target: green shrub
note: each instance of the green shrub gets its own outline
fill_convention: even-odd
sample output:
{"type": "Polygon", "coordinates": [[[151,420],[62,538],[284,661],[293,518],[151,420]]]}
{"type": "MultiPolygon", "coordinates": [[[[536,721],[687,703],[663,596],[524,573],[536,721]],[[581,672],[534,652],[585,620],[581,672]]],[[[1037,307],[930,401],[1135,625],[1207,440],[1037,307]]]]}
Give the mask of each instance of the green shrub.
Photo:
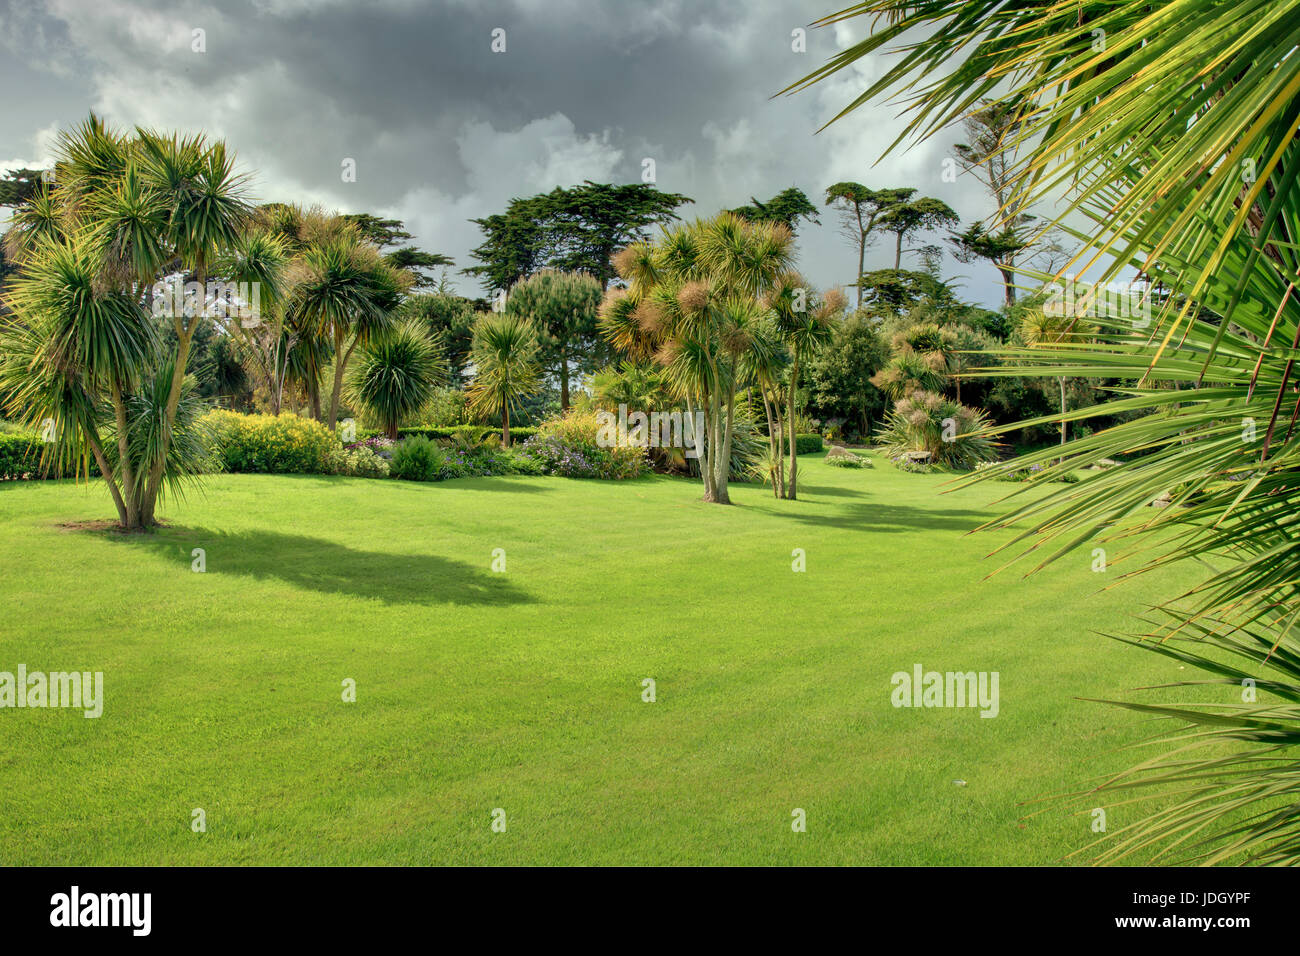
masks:
{"type": "Polygon", "coordinates": [[[545,474],[579,478],[618,479],[638,477],[648,471],[650,464],[645,449],[633,444],[609,444],[609,435],[600,440],[601,426],[596,413],[571,411],[569,415],[548,421],[538,429],[538,433],[523,443],[519,450],[520,455],[532,459],[545,474]]]}
{"type": "Polygon", "coordinates": [[[355,447],[332,449],[329,454],[329,470],[331,474],[368,478],[387,478],[391,472],[389,462],[364,445],[355,447]]]}
{"type": "Polygon", "coordinates": [[[264,415],[246,415],[219,409],[206,414],[201,421],[210,426],[215,436],[218,455],[225,470],[231,472],[274,473],[327,473],[331,470],[329,457],[339,446],[337,438],[323,423],[286,413],[278,416],[264,415]]]}
{"type": "Polygon", "coordinates": [[[796,434],[795,439],[795,448],[797,454],[805,454],[818,453],[824,450],[823,437],[819,434],[796,434]]]}
{"type": "Polygon", "coordinates": [[[858,469],[871,467],[871,463],[867,460],[855,454],[850,457],[846,456],[835,456],[826,458],[826,463],[833,467],[858,469]]]}
{"type": "MultiPolygon", "coordinates": [[[[401,428],[398,432],[399,439],[420,436],[435,440],[453,440],[465,438],[475,441],[482,440],[493,434],[499,435],[499,429],[482,424],[451,426],[423,425],[401,428]]],[[[512,442],[521,442],[537,433],[538,429],[534,427],[516,427],[512,425],[510,430],[512,442]]],[[[376,429],[360,428],[356,430],[356,439],[362,440],[378,436],[382,433],[376,429]]]]}
{"type": "MultiPolygon", "coordinates": [[[[0,432],[0,480],[38,480],[77,477],[75,468],[70,465],[62,468],[56,466],[47,470],[41,457],[47,447],[38,434],[15,429],[0,432]]],[[[98,478],[100,473],[97,463],[91,458],[87,463],[89,470],[81,473],[87,477],[98,478]]]]}
{"type": "Polygon", "coordinates": [[[22,432],[0,433],[0,480],[19,479],[27,477],[36,478],[46,477],[41,471],[40,458],[42,444],[38,435],[22,432]]]}
{"type": "Polygon", "coordinates": [[[415,436],[405,439],[393,447],[390,468],[390,475],[398,479],[412,481],[438,481],[445,456],[442,448],[425,436],[415,436]]]}
{"type": "Polygon", "coordinates": [[[907,453],[928,453],[930,463],[960,469],[975,467],[980,462],[997,458],[993,440],[985,432],[990,423],[984,411],[967,407],[936,393],[918,391],[898,400],[887,419],[886,427],[878,437],[878,443],[896,464],[907,453]]]}

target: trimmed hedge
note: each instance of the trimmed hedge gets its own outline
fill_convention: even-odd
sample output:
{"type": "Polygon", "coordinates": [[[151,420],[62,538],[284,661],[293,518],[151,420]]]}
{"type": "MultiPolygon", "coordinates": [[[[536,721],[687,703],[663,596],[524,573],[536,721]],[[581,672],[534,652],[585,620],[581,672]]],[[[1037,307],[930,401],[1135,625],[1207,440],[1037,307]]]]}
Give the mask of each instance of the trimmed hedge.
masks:
{"type": "Polygon", "coordinates": [[[41,472],[40,459],[42,443],[38,435],[20,432],[0,434],[0,480],[48,477],[41,472]]]}
{"type": "Polygon", "coordinates": [[[202,421],[212,427],[217,439],[216,454],[226,471],[260,473],[327,473],[331,471],[332,456],[340,446],[336,437],[323,423],[286,413],[279,416],[263,415],[247,415],[219,409],[207,413],[202,421]]]}
{"type": "MultiPolygon", "coordinates": [[[[462,425],[458,426],[415,426],[398,429],[398,440],[413,437],[423,437],[433,440],[446,440],[462,437],[477,439],[485,433],[493,433],[499,436],[501,429],[490,425],[462,425]]],[[[510,432],[512,444],[524,441],[537,433],[538,429],[534,427],[517,427],[511,426],[510,432]]],[[[380,430],[357,428],[356,437],[358,441],[384,434],[380,430]]]]}
{"type": "MultiPolygon", "coordinates": [[[[47,473],[42,467],[41,460],[44,444],[38,434],[22,431],[0,432],[0,480],[44,480],[76,477],[76,471],[56,468],[47,473]]],[[[87,477],[97,479],[100,475],[97,463],[92,458],[88,463],[89,471],[87,477]]]]}
{"type": "Polygon", "coordinates": [[[818,453],[824,450],[823,437],[818,434],[796,434],[795,439],[795,448],[797,454],[803,454],[818,453]]]}

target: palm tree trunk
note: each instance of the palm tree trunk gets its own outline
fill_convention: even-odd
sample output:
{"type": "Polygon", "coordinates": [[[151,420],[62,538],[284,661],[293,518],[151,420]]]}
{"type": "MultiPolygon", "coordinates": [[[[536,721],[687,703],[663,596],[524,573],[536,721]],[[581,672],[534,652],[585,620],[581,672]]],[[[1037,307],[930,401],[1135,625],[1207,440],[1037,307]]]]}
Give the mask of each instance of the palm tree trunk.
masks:
{"type": "Polygon", "coordinates": [[[338,412],[345,368],[358,341],[355,337],[345,352],[342,347],[345,340],[341,334],[336,334],[335,353],[335,367],[333,379],[328,426],[332,432],[336,429],[338,412]]]}
{"type": "MultiPolygon", "coordinates": [[[[191,324],[186,328],[183,314],[173,319],[179,341],[172,381],[164,414],[165,422],[159,459],[150,470],[144,491],[139,514],[139,522],[142,527],[148,528],[154,526],[154,513],[170,447],[172,433],[183,386],[188,356],[194,334],[200,322],[204,319],[207,305],[205,292],[200,309],[191,324]]],[[[206,289],[206,260],[201,254],[196,261],[195,276],[201,290],[206,289]]],[[[130,489],[124,489],[126,496],[131,497],[130,489]]]]}
{"type": "Polygon", "coordinates": [[[117,435],[117,443],[122,480],[122,489],[125,500],[125,514],[126,520],[124,526],[127,530],[136,530],[140,523],[140,496],[142,491],[135,479],[135,470],[130,457],[128,428],[126,410],[120,383],[113,381],[111,388],[117,435]]]}
{"type": "Polygon", "coordinates": [[[777,482],[779,486],[778,498],[784,498],[786,494],[785,437],[785,429],[784,418],[781,412],[781,396],[779,390],[773,397],[773,409],[776,426],[776,456],[775,461],[777,482]]]}
{"type": "Polygon", "coordinates": [[[762,390],[765,415],[767,424],[769,444],[769,477],[771,481],[774,496],[779,498],[778,474],[783,468],[783,464],[777,452],[777,434],[774,430],[774,425],[771,402],[764,386],[762,390]]]}
{"type": "Polygon", "coordinates": [[[734,409],[737,373],[734,367],[725,410],[725,432],[722,443],[722,450],[719,460],[716,501],[722,504],[730,504],[728,488],[733,433],[734,427],[734,409]]]}
{"type": "Polygon", "coordinates": [[[111,471],[98,436],[93,433],[87,437],[94,457],[104,479],[107,483],[116,508],[118,512],[120,525],[124,528],[128,527],[129,518],[126,504],[111,471]]]}
{"type": "Polygon", "coordinates": [[[510,447],[509,414],[509,406],[503,396],[502,409],[503,430],[502,435],[502,445],[506,448],[510,447]]]}
{"type": "Polygon", "coordinates": [[[700,461],[701,475],[704,485],[704,493],[703,500],[711,503],[714,499],[714,459],[716,455],[716,448],[714,444],[714,401],[707,388],[702,390],[700,395],[701,407],[705,415],[705,432],[700,461]]]}
{"type": "Polygon", "coordinates": [[[789,459],[790,465],[788,486],[784,497],[788,500],[797,500],[797,476],[798,464],[797,460],[796,419],[797,385],[799,366],[799,358],[798,347],[792,350],[788,403],[787,410],[789,434],[789,459]]]}

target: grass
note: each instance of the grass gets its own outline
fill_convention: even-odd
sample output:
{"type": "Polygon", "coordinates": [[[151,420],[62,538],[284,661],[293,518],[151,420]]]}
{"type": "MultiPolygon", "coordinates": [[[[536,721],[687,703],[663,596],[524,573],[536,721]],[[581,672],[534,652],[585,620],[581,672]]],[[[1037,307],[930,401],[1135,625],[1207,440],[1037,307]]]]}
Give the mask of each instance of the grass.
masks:
{"type": "MultiPolygon", "coordinates": [[[[0,864],[685,864],[1047,864],[1091,841],[1090,820],[1057,806],[1029,818],[1022,802],[1078,787],[1137,758],[1113,749],[1152,733],[1151,723],[1121,710],[1079,700],[1189,676],[1173,662],[1096,635],[1127,630],[1130,615],[1189,581],[1167,570],[1101,593],[1088,549],[1027,580],[1013,569],[985,582],[998,534],[967,535],[1009,485],[989,484],[940,496],[944,476],[900,474],[877,457],[875,470],[833,469],[811,455],[800,461],[800,502],[777,502],[761,487],[733,487],[736,508],[702,505],[696,484],[659,477],[618,484],[543,478],[476,479],[430,485],[321,477],[215,476],[201,494],[165,508],[169,529],[144,538],[66,526],[112,515],[105,491],[64,482],[8,483],[0,488],[0,670],[102,670],[105,714],[95,721],[70,710],[0,710],[0,864]],[[1000,672],[1000,716],[984,720],[975,709],[894,709],[889,678],[919,662],[927,669],[1000,672]],[[807,833],[791,832],[792,809],[807,811],[807,833]],[[643,678],[656,680],[657,702],[641,701],[643,678]],[[791,572],[793,549],[805,549],[807,572],[791,572]],[[191,832],[193,809],[205,810],[207,833],[191,832]],[[506,810],[506,832],[489,828],[494,807],[506,810]],[[206,573],[192,571],[192,549],[205,549],[206,573]],[[495,548],[506,550],[506,573],[491,571],[495,548]],[[357,703],[340,699],[347,678],[356,681],[357,703]]],[[[1112,829],[1134,811],[1113,809],[1112,829]]]]}

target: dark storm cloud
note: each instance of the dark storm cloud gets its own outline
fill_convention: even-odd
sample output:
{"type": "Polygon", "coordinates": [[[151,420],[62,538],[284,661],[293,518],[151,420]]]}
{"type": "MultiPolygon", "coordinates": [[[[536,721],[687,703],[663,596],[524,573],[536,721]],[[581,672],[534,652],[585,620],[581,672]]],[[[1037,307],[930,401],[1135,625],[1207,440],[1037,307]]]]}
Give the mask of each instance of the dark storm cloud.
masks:
{"type": "MultiPolygon", "coordinates": [[[[817,202],[826,184],[846,177],[879,186],[912,185],[950,201],[967,219],[986,214],[986,202],[970,181],[942,184],[940,163],[947,141],[934,142],[872,169],[880,149],[899,127],[889,110],[865,112],[814,137],[814,130],[866,84],[861,72],[794,98],[770,95],[819,64],[849,37],[842,29],[808,30],[806,54],[791,51],[791,32],[834,7],[825,0],[670,0],[666,2],[539,0],[350,3],[339,0],[264,0],[252,3],[146,2],[49,0],[43,9],[16,2],[0,8],[0,32],[11,54],[0,69],[7,88],[27,91],[21,107],[8,106],[0,132],[0,162],[43,159],[52,129],[74,122],[92,107],[117,124],[204,129],[229,140],[256,175],[258,197],[380,212],[405,219],[424,247],[452,255],[464,267],[478,231],[466,220],[500,210],[507,198],[592,179],[636,181],[646,158],[654,159],[660,187],[695,197],[692,213],[706,214],[799,184],[817,202]],[[343,159],[356,160],[357,182],[341,182],[343,159]],[[492,53],[492,30],[505,29],[506,53],[492,53]],[[192,51],[195,29],[204,30],[205,53],[192,51]]],[[[851,258],[828,214],[801,230],[802,267],[819,286],[843,282],[851,258]]],[[[992,302],[998,295],[992,278],[950,262],[948,271],[970,273],[966,293],[992,302]]]]}

